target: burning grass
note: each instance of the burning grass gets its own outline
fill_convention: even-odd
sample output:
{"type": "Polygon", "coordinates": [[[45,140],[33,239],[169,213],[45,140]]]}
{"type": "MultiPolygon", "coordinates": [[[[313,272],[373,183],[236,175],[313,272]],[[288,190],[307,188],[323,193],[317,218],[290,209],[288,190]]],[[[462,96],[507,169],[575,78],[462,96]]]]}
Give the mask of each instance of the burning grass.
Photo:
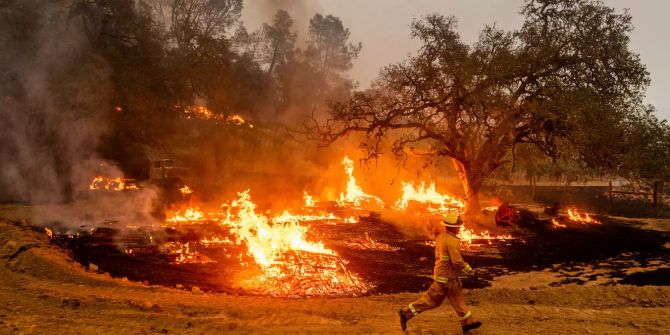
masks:
{"type": "Polygon", "coordinates": [[[431,182],[427,187],[424,181],[416,185],[413,180],[412,182],[402,182],[403,195],[394,205],[394,209],[401,211],[407,210],[409,203],[414,202],[428,205],[427,210],[432,213],[462,212],[464,206],[463,202],[459,199],[449,195],[438,193],[434,182],[431,182]]]}
{"type": "MultiPolygon", "coordinates": [[[[259,212],[249,190],[238,193],[238,199],[222,204],[219,210],[204,211],[192,206],[172,213],[167,222],[173,224],[216,224],[227,236],[203,236],[198,243],[205,248],[243,246],[241,253],[236,257],[245,268],[246,277],[236,284],[248,291],[285,296],[332,295],[360,295],[374,287],[348,268],[349,261],[342,257],[332,248],[326,247],[324,240],[329,237],[324,225],[347,225],[364,224],[352,213],[359,213],[365,210],[384,208],[385,204],[379,197],[367,193],[359,186],[355,177],[353,161],[346,157],[342,161],[347,179],[345,189],[336,200],[331,202],[337,213],[321,209],[320,201],[304,191],[302,208],[298,210],[283,210],[276,214],[259,212]]],[[[443,214],[451,212],[462,213],[464,206],[459,198],[437,192],[435,183],[403,182],[403,194],[388,211],[393,211],[407,215],[431,216],[437,219],[443,214]]],[[[378,241],[366,231],[360,236],[350,235],[344,240],[339,241],[334,245],[345,249],[372,252],[399,252],[403,247],[378,241]]],[[[483,244],[515,240],[511,235],[494,235],[487,231],[477,233],[473,230],[464,228],[459,235],[465,246],[473,248],[483,244]]],[[[185,254],[175,260],[180,264],[200,261],[199,253],[187,244],[180,249],[172,249],[185,254]]]]}
{"type": "MultiPolygon", "coordinates": [[[[204,212],[197,208],[190,208],[177,212],[166,221],[173,223],[215,223],[229,237],[205,236],[199,240],[199,244],[204,247],[241,246],[245,249],[237,258],[246,268],[245,272],[254,274],[238,281],[238,285],[248,291],[281,296],[339,295],[360,295],[372,288],[355,274],[349,271],[346,266],[347,262],[331,249],[325,247],[323,242],[308,239],[307,234],[310,228],[300,223],[309,222],[345,222],[345,219],[337,217],[332,213],[315,215],[311,214],[292,214],[287,211],[271,216],[260,213],[251,198],[251,194],[249,190],[238,193],[238,198],[222,205],[219,211],[204,212]]],[[[178,243],[172,242],[166,245],[170,254],[176,255],[175,264],[213,262],[210,258],[203,256],[189,243],[178,243]]]]}
{"type": "Polygon", "coordinates": [[[217,122],[222,122],[226,124],[245,127],[254,128],[254,125],[246,120],[238,114],[232,114],[225,116],[226,115],[216,114],[209,109],[205,106],[199,105],[192,106],[188,106],[183,109],[183,116],[187,119],[194,119],[209,120],[217,122]]]}
{"type": "Polygon", "coordinates": [[[357,183],[357,181],[353,174],[354,168],[354,163],[352,160],[345,156],[342,161],[347,177],[347,182],[345,192],[341,193],[337,204],[343,207],[367,207],[376,206],[384,209],[385,203],[378,197],[365,193],[357,183]]]}
{"type": "Polygon", "coordinates": [[[566,212],[567,215],[554,218],[551,220],[553,228],[567,228],[567,223],[575,225],[587,225],[591,224],[594,225],[598,225],[602,222],[591,217],[587,212],[574,208],[569,208],[566,212]]]}
{"type": "MultiPolygon", "coordinates": [[[[367,268],[361,268],[361,254],[375,253],[373,257],[392,260],[398,251],[414,250],[416,246],[397,242],[402,236],[389,236],[396,229],[381,220],[381,213],[397,213],[412,219],[430,217],[437,220],[445,213],[462,213],[464,206],[461,200],[448,194],[439,193],[434,182],[402,182],[402,197],[388,207],[381,198],[363,190],[356,179],[353,161],[345,156],[342,163],[347,181],[337,199],[317,199],[304,191],[301,208],[272,211],[260,210],[253,201],[250,190],[239,192],[236,198],[217,206],[200,203],[193,190],[185,185],[179,188],[183,203],[169,210],[161,230],[149,232],[147,236],[128,239],[124,237],[122,256],[146,260],[159,254],[164,255],[170,265],[188,271],[205,272],[209,276],[220,277],[219,285],[238,288],[245,292],[282,296],[352,296],[365,294],[375,288],[376,283],[366,276],[367,268]]],[[[464,244],[470,248],[513,240],[510,235],[496,235],[486,231],[476,233],[471,229],[463,229],[460,235],[464,244]]],[[[110,244],[119,244],[110,240],[110,244]]]]}

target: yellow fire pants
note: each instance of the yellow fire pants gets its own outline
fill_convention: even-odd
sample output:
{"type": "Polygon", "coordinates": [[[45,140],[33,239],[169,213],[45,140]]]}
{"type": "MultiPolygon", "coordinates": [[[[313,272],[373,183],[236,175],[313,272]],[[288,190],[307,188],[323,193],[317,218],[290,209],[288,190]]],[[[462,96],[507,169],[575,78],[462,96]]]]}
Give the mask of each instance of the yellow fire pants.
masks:
{"type": "Polygon", "coordinates": [[[403,314],[407,317],[408,320],[422,312],[439,307],[446,297],[447,298],[461,320],[467,319],[471,314],[467,305],[462,289],[462,285],[460,279],[453,279],[455,280],[450,280],[446,283],[437,282],[433,282],[427,291],[416,301],[411,303],[402,309],[403,314]]]}

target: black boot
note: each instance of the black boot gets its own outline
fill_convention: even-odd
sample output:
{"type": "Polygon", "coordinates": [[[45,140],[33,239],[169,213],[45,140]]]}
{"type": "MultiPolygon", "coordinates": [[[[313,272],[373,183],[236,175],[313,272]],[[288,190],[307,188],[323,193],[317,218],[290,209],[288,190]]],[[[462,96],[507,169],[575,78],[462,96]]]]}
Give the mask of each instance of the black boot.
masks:
{"type": "Polygon", "coordinates": [[[408,320],[405,316],[401,308],[398,313],[400,318],[400,325],[403,332],[405,332],[405,331],[407,327],[407,322],[408,320]]]}
{"type": "Polygon", "coordinates": [[[462,327],[463,332],[465,333],[469,331],[480,327],[483,324],[479,321],[475,321],[475,322],[464,325],[462,327]]]}

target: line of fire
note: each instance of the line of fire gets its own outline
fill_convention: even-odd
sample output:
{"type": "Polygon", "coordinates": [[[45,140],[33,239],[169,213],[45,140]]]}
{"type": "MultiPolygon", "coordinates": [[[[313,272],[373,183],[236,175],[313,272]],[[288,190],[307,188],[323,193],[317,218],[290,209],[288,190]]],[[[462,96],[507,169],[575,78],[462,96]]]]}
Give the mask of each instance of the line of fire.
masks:
{"type": "Polygon", "coordinates": [[[13,0],[0,3],[0,265],[0,317],[0,333],[25,334],[217,334],[221,333],[510,334],[546,333],[557,334],[662,334],[670,332],[670,192],[670,124],[647,92],[668,69],[643,62],[650,51],[640,47],[637,13],[599,0],[523,0],[474,3],[393,1],[93,0],[13,0]],[[491,20],[481,15],[483,3],[490,7],[491,20]]]}

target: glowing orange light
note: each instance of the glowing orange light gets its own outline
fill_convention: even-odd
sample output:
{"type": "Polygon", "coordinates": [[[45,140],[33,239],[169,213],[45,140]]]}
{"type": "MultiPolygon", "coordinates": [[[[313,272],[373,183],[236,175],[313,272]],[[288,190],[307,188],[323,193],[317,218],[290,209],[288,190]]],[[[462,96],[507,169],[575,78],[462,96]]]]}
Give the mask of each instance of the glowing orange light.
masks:
{"type": "Polygon", "coordinates": [[[179,189],[180,193],[185,196],[186,195],[193,193],[193,192],[189,187],[188,185],[184,185],[183,187],[179,189]]]}
{"type": "Polygon", "coordinates": [[[341,193],[338,202],[337,200],[338,205],[345,207],[350,206],[358,207],[365,204],[368,205],[374,205],[383,208],[385,204],[380,198],[366,193],[358,185],[356,179],[353,175],[354,167],[354,162],[346,156],[343,158],[342,165],[343,165],[348,178],[345,192],[341,193]]]}
{"type": "Polygon", "coordinates": [[[574,208],[567,210],[568,218],[571,222],[575,223],[586,224],[600,224],[601,222],[595,219],[591,218],[589,214],[587,213],[574,208]]]}
{"type": "Polygon", "coordinates": [[[433,212],[462,212],[464,206],[463,202],[459,199],[446,194],[442,194],[436,191],[435,183],[431,182],[427,187],[423,181],[417,185],[413,182],[402,182],[403,193],[400,199],[398,199],[394,205],[394,209],[401,211],[405,211],[411,201],[428,205],[428,211],[433,212]]]}

